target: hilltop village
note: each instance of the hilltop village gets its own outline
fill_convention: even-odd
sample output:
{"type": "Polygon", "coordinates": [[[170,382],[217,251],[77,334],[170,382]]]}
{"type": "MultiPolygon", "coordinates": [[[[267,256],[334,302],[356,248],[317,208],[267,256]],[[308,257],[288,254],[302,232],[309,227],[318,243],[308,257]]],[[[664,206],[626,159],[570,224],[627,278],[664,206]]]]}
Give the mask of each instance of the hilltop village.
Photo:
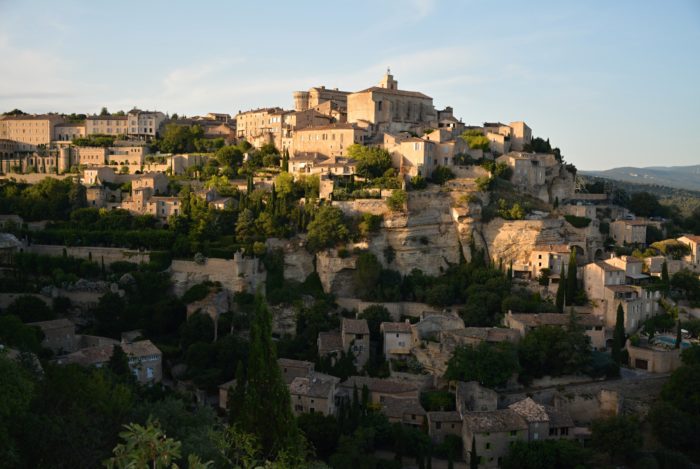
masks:
{"type": "Polygon", "coordinates": [[[700,227],[697,220],[674,217],[649,194],[628,194],[582,180],[548,139],[536,137],[525,122],[465,124],[450,106],[438,110],[428,94],[404,90],[388,70],[376,86],[353,92],[322,86],[292,93],[293,111],[278,107],[189,117],[135,109],[119,113],[30,115],[16,110],[0,116],[0,260],[3,278],[0,296],[0,367],[17,381],[0,395],[16,395],[8,410],[22,425],[0,425],[11,467],[42,467],[56,453],[67,467],[93,467],[111,456],[119,467],[119,432],[131,422],[177,440],[182,466],[251,467],[425,467],[689,467],[700,458],[693,440],[700,418],[697,403],[700,360],[700,227]]]}

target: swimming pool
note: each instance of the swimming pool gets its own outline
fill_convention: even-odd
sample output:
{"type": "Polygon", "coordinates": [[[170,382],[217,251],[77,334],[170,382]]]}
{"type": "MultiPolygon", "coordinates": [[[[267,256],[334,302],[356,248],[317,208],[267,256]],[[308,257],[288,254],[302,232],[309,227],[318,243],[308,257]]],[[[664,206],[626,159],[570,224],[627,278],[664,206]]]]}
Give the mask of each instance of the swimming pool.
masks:
{"type": "MultiPolygon", "coordinates": [[[[666,336],[658,336],[654,338],[654,342],[656,343],[660,342],[671,347],[674,347],[676,343],[676,337],[666,336]]],[[[683,340],[681,344],[681,348],[685,349],[691,347],[691,344],[687,340],[683,340]]]]}

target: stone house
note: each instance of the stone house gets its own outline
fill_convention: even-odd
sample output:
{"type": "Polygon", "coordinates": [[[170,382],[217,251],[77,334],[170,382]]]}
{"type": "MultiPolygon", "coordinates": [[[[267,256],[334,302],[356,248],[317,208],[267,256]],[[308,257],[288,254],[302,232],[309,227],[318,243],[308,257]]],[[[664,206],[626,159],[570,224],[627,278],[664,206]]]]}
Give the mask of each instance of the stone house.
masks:
{"type": "Polygon", "coordinates": [[[637,244],[646,245],[647,220],[616,220],[610,224],[610,234],[617,244],[637,244]]]}
{"type": "Polygon", "coordinates": [[[421,428],[426,421],[426,413],[418,399],[408,398],[403,398],[385,397],[381,405],[381,413],[385,415],[390,423],[399,423],[417,428],[421,428]]]}
{"type": "Polygon", "coordinates": [[[111,115],[101,116],[95,115],[93,116],[88,116],[85,121],[85,131],[86,135],[127,135],[129,126],[128,122],[128,118],[125,114],[124,116],[111,115]]]}
{"type": "Polygon", "coordinates": [[[289,389],[291,400],[292,410],[297,416],[303,413],[313,413],[317,412],[326,415],[335,415],[336,411],[335,401],[336,387],[340,381],[340,378],[313,371],[307,376],[298,376],[293,378],[289,385],[289,389]]]}
{"type": "Polygon", "coordinates": [[[400,173],[411,177],[419,175],[425,177],[429,177],[438,165],[436,153],[436,145],[432,142],[408,135],[401,135],[384,133],[382,146],[390,153],[392,160],[392,166],[400,171],[400,173]]]}
{"type": "Polygon", "coordinates": [[[479,458],[479,466],[488,468],[500,466],[504,457],[508,454],[511,444],[517,441],[528,441],[528,423],[518,413],[511,409],[500,409],[482,412],[470,412],[463,414],[464,422],[462,436],[464,455],[465,460],[469,461],[473,441],[476,446],[476,451],[479,458]]]}
{"type": "Polygon", "coordinates": [[[464,321],[456,314],[427,314],[418,322],[411,325],[414,343],[417,344],[423,340],[432,340],[436,339],[441,331],[455,330],[464,328],[464,321]]]}
{"type": "Polygon", "coordinates": [[[432,441],[437,444],[444,442],[446,436],[449,435],[460,437],[462,433],[462,416],[456,411],[435,411],[433,412],[428,412],[427,415],[428,431],[432,441]]]}
{"type": "Polygon", "coordinates": [[[282,144],[284,121],[284,116],[290,112],[277,107],[272,108],[264,108],[256,109],[244,112],[239,112],[236,116],[236,131],[238,139],[245,139],[255,147],[259,149],[263,144],[273,143],[278,149],[282,149],[282,144]]]}
{"type": "Polygon", "coordinates": [[[522,417],[527,422],[528,428],[528,441],[535,441],[549,438],[549,417],[544,407],[528,397],[527,398],[512,404],[508,408],[514,411],[522,417]]]}
{"type": "Polygon", "coordinates": [[[700,243],[700,236],[696,235],[685,235],[676,239],[680,242],[688,246],[690,250],[690,254],[683,259],[690,264],[696,266],[700,265],[700,251],[699,247],[700,243]]]}
{"type": "MultiPolygon", "coordinates": [[[[545,326],[566,327],[569,322],[569,314],[549,313],[514,313],[510,310],[504,318],[504,325],[519,332],[521,337],[525,337],[529,332],[539,327],[545,326]]],[[[606,350],[606,332],[603,319],[601,317],[591,314],[576,314],[576,319],[579,325],[585,329],[585,333],[591,340],[591,346],[597,350],[606,350]]]]}
{"type": "Polygon", "coordinates": [[[469,412],[483,412],[496,410],[498,406],[498,396],[497,392],[489,388],[482,386],[476,381],[458,382],[455,389],[456,409],[462,416],[469,412]]]}
{"type": "Polygon", "coordinates": [[[37,150],[41,146],[48,146],[54,138],[56,125],[64,122],[63,117],[56,115],[0,115],[0,139],[13,141],[17,152],[29,152],[37,150]]]}
{"type": "Polygon", "coordinates": [[[678,368],[681,364],[681,349],[651,345],[644,338],[638,345],[632,345],[629,339],[626,344],[626,349],[629,354],[629,362],[631,367],[647,371],[653,373],[669,373],[678,368]]]}
{"type": "Polygon", "coordinates": [[[38,327],[43,332],[44,336],[41,346],[49,349],[58,355],[73,352],[77,350],[79,341],[75,333],[75,324],[67,319],[64,318],[60,319],[30,323],[26,325],[38,327]]]}
{"type": "Polygon", "coordinates": [[[358,368],[362,368],[369,359],[370,347],[369,330],[367,321],[363,319],[355,319],[343,318],[341,324],[341,334],[343,349],[346,351],[351,350],[355,357],[355,363],[358,368]]]}
{"type": "Polygon", "coordinates": [[[228,408],[228,398],[229,390],[234,389],[236,385],[237,381],[233,379],[218,386],[218,406],[222,411],[226,411],[228,408]]]}
{"type": "Polygon", "coordinates": [[[538,278],[543,269],[548,269],[550,278],[550,283],[553,279],[555,281],[551,283],[558,283],[562,273],[568,264],[568,259],[570,255],[571,249],[570,245],[566,244],[548,244],[546,245],[537,245],[533,247],[530,257],[530,262],[532,278],[538,278]]]}
{"type": "Polygon", "coordinates": [[[277,361],[285,382],[288,386],[296,377],[309,377],[314,371],[315,366],[312,362],[306,361],[283,358],[279,358],[277,361]]]}
{"type": "Polygon", "coordinates": [[[130,343],[105,344],[84,348],[56,359],[59,365],[70,364],[78,364],[84,366],[93,366],[100,368],[107,365],[112,355],[115,346],[119,345],[127,355],[129,367],[139,383],[144,384],[159,383],[162,379],[162,353],[149,339],[130,343]]]}
{"type": "Polygon", "coordinates": [[[386,359],[397,358],[404,358],[411,353],[412,337],[412,331],[410,322],[382,322],[380,325],[380,332],[383,338],[383,352],[386,359]]]}

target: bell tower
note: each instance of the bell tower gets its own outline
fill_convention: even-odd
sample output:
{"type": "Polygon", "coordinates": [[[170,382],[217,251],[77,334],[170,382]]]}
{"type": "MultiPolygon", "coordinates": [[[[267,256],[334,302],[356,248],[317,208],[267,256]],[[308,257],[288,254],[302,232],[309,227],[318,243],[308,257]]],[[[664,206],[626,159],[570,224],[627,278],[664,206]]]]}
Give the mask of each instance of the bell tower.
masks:
{"type": "Polygon", "coordinates": [[[398,82],[394,78],[389,67],[387,71],[379,85],[382,88],[393,90],[398,90],[398,82]]]}

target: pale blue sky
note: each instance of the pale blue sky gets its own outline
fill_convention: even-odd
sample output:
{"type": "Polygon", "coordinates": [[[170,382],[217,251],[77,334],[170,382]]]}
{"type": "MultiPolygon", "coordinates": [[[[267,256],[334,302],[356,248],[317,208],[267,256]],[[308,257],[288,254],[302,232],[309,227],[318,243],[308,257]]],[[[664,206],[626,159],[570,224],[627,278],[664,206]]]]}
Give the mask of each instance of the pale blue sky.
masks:
{"type": "Polygon", "coordinates": [[[439,108],[450,104],[466,123],[525,120],[537,136],[548,137],[561,148],[565,158],[582,169],[603,169],[616,166],[687,165],[700,163],[700,0],[638,0],[569,2],[398,0],[221,2],[129,1],[0,1],[0,112],[16,108],[29,112],[98,112],[102,105],[114,111],[135,106],[189,115],[243,110],[263,106],[292,107],[292,91],[322,84],[346,90],[359,90],[376,84],[389,65],[401,88],[426,92],[439,108]]]}

